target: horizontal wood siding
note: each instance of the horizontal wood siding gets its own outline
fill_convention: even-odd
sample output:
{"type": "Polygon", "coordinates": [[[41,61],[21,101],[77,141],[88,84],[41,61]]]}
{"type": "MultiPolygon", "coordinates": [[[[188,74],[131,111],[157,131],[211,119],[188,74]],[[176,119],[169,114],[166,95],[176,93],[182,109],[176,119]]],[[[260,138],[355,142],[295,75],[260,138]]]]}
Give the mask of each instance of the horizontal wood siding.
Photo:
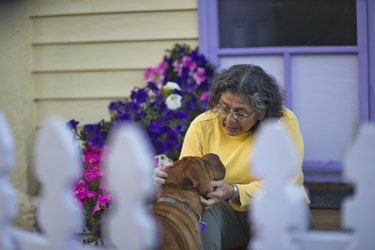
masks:
{"type": "MultiPolygon", "coordinates": [[[[42,121],[48,116],[57,114],[66,117],[67,121],[71,119],[75,119],[81,122],[81,124],[89,122],[92,123],[96,123],[103,119],[109,119],[109,114],[107,110],[108,105],[112,99],[94,99],[92,100],[50,100],[38,101],[36,102],[38,107],[37,120],[42,121]]],[[[39,127],[42,124],[38,124],[39,127]]]]}
{"type": "Polygon", "coordinates": [[[109,70],[100,72],[96,71],[76,72],[64,72],[42,73],[33,73],[35,85],[35,99],[39,101],[54,99],[73,99],[102,98],[103,96],[111,98],[118,98],[127,95],[135,87],[144,82],[143,77],[143,70],[119,71],[109,70]]]}
{"type": "Polygon", "coordinates": [[[185,41],[177,40],[171,40],[167,41],[153,41],[131,42],[109,43],[79,44],[45,45],[34,46],[33,52],[34,60],[34,65],[33,70],[37,72],[80,71],[123,70],[135,69],[140,70],[145,69],[149,66],[155,66],[162,58],[165,53],[165,49],[170,48],[176,43],[183,42],[196,46],[197,42],[194,40],[185,41]]]}
{"type": "Polygon", "coordinates": [[[83,123],[92,123],[109,118],[107,107],[110,101],[127,97],[135,86],[144,86],[143,71],[150,66],[156,66],[162,58],[166,49],[172,48],[175,43],[186,43],[195,48],[198,44],[197,9],[195,0],[178,1],[174,0],[127,0],[123,1],[105,0],[85,0],[65,1],[33,0],[31,4],[32,50],[33,56],[32,71],[37,122],[37,127],[47,115],[58,114],[62,115],[68,120],[74,118],[83,123]]]}
{"type": "Polygon", "coordinates": [[[33,44],[48,43],[95,42],[112,41],[131,41],[154,40],[187,39],[197,39],[197,15],[195,10],[189,10],[187,11],[168,11],[145,13],[121,13],[84,15],[64,16],[44,17],[32,18],[33,22],[33,44]]]}
{"type": "Polygon", "coordinates": [[[62,1],[40,0],[32,0],[31,7],[31,16],[43,16],[62,15],[83,14],[117,12],[149,12],[153,11],[176,10],[196,9],[197,5],[196,0],[66,0],[62,1]]]}

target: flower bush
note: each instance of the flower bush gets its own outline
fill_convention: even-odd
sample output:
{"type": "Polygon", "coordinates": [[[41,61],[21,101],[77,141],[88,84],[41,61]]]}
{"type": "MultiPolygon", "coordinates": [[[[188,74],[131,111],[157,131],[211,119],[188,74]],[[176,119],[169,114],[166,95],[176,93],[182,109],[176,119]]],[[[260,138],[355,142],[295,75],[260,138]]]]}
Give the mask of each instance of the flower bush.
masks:
{"type": "Polygon", "coordinates": [[[106,187],[102,184],[101,180],[105,175],[103,168],[110,148],[104,144],[112,126],[125,122],[133,122],[139,124],[148,134],[156,152],[155,165],[177,160],[182,146],[184,136],[191,121],[199,114],[205,110],[205,106],[208,95],[209,84],[215,72],[214,66],[207,61],[204,55],[200,54],[197,49],[191,49],[187,44],[176,44],[172,49],[167,51],[161,62],[155,67],[149,67],[144,73],[144,77],[147,83],[145,87],[136,87],[126,99],[111,102],[108,107],[110,115],[110,121],[101,120],[97,123],[78,126],[79,122],[71,119],[68,124],[78,139],[81,147],[83,168],[79,181],[75,184],[74,189],[77,198],[83,206],[87,224],[90,234],[86,242],[94,242],[98,243],[101,239],[100,224],[102,216],[110,210],[111,197],[106,187]]]}

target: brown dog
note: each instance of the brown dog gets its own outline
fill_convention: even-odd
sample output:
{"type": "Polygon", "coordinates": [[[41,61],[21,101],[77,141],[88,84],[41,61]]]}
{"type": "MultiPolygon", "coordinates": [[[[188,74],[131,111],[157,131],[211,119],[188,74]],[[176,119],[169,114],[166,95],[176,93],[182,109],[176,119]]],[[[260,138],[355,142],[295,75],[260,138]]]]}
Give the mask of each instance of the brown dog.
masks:
{"type": "Polygon", "coordinates": [[[200,216],[202,212],[202,208],[200,196],[206,197],[206,194],[213,191],[211,180],[220,180],[224,178],[225,174],[225,168],[217,155],[213,154],[208,154],[202,157],[185,157],[175,162],[174,165],[164,170],[168,173],[168,177],[161,191],[161,196],[152,206],[153,213],[160,224],[161,238],[160,249],[173,249],[200,250],[200,216]]]}

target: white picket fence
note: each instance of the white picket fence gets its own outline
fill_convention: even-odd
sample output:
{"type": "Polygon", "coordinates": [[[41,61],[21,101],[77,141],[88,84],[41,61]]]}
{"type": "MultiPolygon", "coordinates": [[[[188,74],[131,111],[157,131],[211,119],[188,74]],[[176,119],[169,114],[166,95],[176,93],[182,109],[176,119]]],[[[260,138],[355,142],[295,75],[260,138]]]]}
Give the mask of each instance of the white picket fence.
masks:
{"type": "Polygon", "coordinates": [[[375,219],[373,215],[375,211],[375,184],[374,180],[375,174],[375,124],[366,124],[362,126],[353,145],[347,153],[344,163],[344,178],[354,185],[355,192],[353,196],[345,200],[342,205],[342,225],[346,230],[342,232],[316,231],[308,230],[308,220],[306,203],[302,190],[287,181],[297,174],[297,168],[293,168],[297,159],[293,146],[282,125],[278,123],[269,123],[262,127],[253,158],[253,170],[259,178],[264,179],[265,185],[264,189],[255,197],[250,210],[250,217],[253,222],[255,234],[254,238],[250,243],[251,249],[256,250],[347,250],[351,249],[360,250],[375,250],[375,219]]]}
{"type": "MultiPolygon", "coordinates": [[[[80,172],[79,155],[77,146],[74,142],[72,133],[67,129],[65,121],[59,117],[52,117],[46,121],[38,133],[35,148],[35,164],[37,168],[37,174],[42,185],[42,193],[37,217],[41,228],[45,234],[24,231],[11,227],[11,220],[17,214],[17,209],[15,193],[7,177],[8,173],[14,165],[15,150],[11,131],[3,114],[0,111],[0,250],[67,250],[92,249],[88,246],[82,246],[76,235],[83,227],[83,215],[80,207],[73,195],[73,183],[78,177],[80,172]]],[[[109,239],[112,244],[105,249],[151,249],[156,243],[156,225],[151,215],[147,212],[145,204],[153,193],[153,183],[151,178],[153,161],[153,154],[147,139],[139,128],[131,126],[116,129],[110,137],[111,154],[108,160],[108,181],[111,192],[116,198],[116,209],[112,210],[108,225],[109,239]]]]}
{"type": "MultiPolygon", "coordinates": [[[[289,182],[289,178],[296,174],[295,163],[297,158],[293,146],[280,123],[271,121],[263,126],[257,141],[257,146],[253,156],[253,171],[265,181],[264,189],[255,197],[249,210],[254,229],[254,235],[249,245],[249,249],[258,250],[303,250],[307,249],[332,250],[346,250],[350,249],[363,250],[375,249],[375,218],[373,214],[375,210],[375,189],[373,179],[375,175],[375,125],[363,125],[353,146],[346,156],[344,175],[355,187],[355,195],[343,203],[343,225],[350,230],[343,232],[308,231],[307,220],[307,207],[303,191],[289,182]]],[[[0,250],[22,250],[45,249],[61,250],[98,249],[97,247],[83,246],[76,236],[77,228],[82,227],[82,212],[72,193],[72,186],[80,171],[78,151],[72,137],[71,132],[67,130],[64,119],[57,117],[53,117],[47,120],[38,133],[35,149],[35,161],[38,177],[42,184],[43,189],[38,210],[38,221],[45,234],[26,231],[12,227],[11,221],[17,213],[15,192],[8,178],[9,172],[14,165],[15,149],[12,134],[4,115],[0,111],[0,250]]],[[[110,136],[111,151],[108,161],[108,180],[111,192],[116,196],[116,208],[112,212],[108,224],[108,236],[112,245],[98,248],[115,249],[153,249],[157,241],[157,227],[152,215],[147,212],[146,205],[148,199],[153,195],[152,172],[152,152],[148,139],[139,128],[128,125],[114,130],[110,136]]]]}

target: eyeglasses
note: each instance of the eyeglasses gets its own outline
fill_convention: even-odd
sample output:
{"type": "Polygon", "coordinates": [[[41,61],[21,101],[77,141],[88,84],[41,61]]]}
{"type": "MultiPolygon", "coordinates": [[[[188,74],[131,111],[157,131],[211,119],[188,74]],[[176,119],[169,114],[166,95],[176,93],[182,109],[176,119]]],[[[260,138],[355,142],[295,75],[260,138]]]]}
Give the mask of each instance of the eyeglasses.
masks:
{"type": "Polygon", "coordinates": [[[227,115],[232,114],[235,119],[238,120],[244,120],[251,116],[255,111],[251,112],[253,113],[248,113],[240,111],[236,112],[231,111],[231,109],[224,107],[220,104],[219,103],[216,107],[217,111],[222,115],[225,116],[229,116],[227,115]]]}

